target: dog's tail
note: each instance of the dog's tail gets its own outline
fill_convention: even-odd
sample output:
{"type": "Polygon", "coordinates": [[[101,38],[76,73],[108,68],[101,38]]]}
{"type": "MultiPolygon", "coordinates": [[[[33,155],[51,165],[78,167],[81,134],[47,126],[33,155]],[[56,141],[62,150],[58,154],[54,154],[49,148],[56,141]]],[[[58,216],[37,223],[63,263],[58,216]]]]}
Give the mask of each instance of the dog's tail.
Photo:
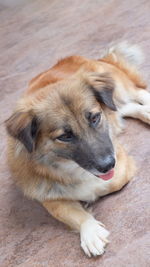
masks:
{"type": "Polygon", "coordinates": [[[114,65],[120,69],[127,74],[129,78],[133,81],[136,86],[142,88],[146,88],[146,84],[145,83],[141,77],[137,69],[138,69],[138,67],[144,60],[144,56],[142,52],[142,51],[138,45],[132,45],[130,44],[126,41],[110,46],[105,52],[100,60],[114,65]]]}
{"type": "Polygon", "coordinates": [[[142,51],[140,47],[137,45],[136,44],[134,45],[129,44],[127,41],[125,41],[114,45],[110,46],[107,51],[107,55],[110,54],[114,54],[116,60],[120,60],[120,57],[123,57],[125,61],[126,61],[130,64],[137,65],[137,66],[144,62],[144,56],[142,51]]]}

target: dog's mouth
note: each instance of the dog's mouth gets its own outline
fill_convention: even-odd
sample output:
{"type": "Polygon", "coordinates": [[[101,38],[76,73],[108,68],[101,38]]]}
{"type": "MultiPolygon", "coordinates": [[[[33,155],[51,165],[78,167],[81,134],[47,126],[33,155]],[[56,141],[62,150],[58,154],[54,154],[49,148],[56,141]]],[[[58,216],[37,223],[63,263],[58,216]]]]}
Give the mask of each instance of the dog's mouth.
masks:
{"type": "Polygon", "coordinates": [[[97,177],[102,179],[106,181],[112,179],[114,175],[114,168],[113,168],[106,173],[101,173],[95,176],[97,176],[97,177]]]}

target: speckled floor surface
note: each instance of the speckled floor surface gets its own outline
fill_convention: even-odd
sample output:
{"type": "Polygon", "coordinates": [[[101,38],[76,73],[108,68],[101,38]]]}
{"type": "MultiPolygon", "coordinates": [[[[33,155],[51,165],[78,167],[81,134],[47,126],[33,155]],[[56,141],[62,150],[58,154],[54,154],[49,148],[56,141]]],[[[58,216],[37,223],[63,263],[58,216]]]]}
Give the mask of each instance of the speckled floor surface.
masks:
{"type": "Polygon", "coordinates": [[[11,113],[16,101],[25,89],[29,80],[37,74],[49,67],[62,57],[73,54],[78,54],[95,58],[99,57],[102,49],[111,41],[127,39],[131,42],[140,44],[146,55],[146,60],[141,69],[149,83],[150,80],[150,0],[136,0],[131,1],[111,0],[69,0],[0,0],[0,163],[0,267],[35,267],[60,266],[76,267],[80,266],[122,267],[150,267],[150,240],[149,230],[150,220],[149,198],[150,136],[150,128],[142,123],[132,120],[126,122],[127,128],[121,139],[130,153],[135,157],[138,167],[138,172],[132,182],[121,191],[101,199],[92,206],[97,219],[101,220],[111,232],[111,242],[107,248],[107,252],[102,257],[91,259],[86,258],[79,246],[79,236],[68,231],[64,225],[56,221],[37,203],[26,199],[14,185],[6,163],[6,135],[3,122],[11,113]]]}

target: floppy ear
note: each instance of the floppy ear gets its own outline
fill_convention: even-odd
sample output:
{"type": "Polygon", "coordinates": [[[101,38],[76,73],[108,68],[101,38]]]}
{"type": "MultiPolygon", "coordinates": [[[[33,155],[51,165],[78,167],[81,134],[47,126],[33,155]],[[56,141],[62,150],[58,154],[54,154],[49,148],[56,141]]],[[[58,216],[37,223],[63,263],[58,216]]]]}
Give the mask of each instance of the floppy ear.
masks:
{"type": "Polygon", "coordinates": [[[113,92],[115,87],[113,79],[110,77],[108,73],[98,74],[100,73],[91,73],[88,77],[88,82],[90,86],[90,87],[94,93],[95,97],[96,97],[97,101],[104,104],[112,110],[116,111],[117,109],[114,103],[113,98],[113,92]]]}
{"type": "Polygon", "coordinates": [[[39,130],[39,123],[36,117],[36,116],[31,115],[29,112],[16,112],[7,120],[5,122],[8,133],[13,137],[17,139],[21,142],[23,143],[26,148],[30,153],[34,150],[36,138],[39,130]]]}

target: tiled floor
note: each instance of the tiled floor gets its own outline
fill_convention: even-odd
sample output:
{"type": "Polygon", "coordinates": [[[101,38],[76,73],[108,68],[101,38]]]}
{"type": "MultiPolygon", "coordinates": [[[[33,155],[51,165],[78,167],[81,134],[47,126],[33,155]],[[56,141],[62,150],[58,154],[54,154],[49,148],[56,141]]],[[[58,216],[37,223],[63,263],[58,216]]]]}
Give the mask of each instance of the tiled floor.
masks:
{"type": "Polygon", "coordinates": [[[144,75],[149,82],[150,78],[150,0],[128,0],[124,1],[116,0],[61,0],[0,0],[0,163],[0,267],[33,267],[62,266],[75,267],[79,266],[124,267],[150,267],[150,258],[148,246],[150,220],[149,197],[150,137],[149,127],[136,121],[128,120],[126,131],[121,140],[137,161],[138,171],[131,183],[120,192],[104,198],[93,205],[93,210],[97,218],[103,222],[111,232],[111,241],[106,252],[102,257],[88,260],[79,247],[79,236],[68,231],[65,226],[55,220],[37,203],[26,199],[14,185],[6,163],[6,134],[2,123],[11,113],[16,101],[25,89],[29,80],[35,75],[47,68],[66,55],[77,54],[98,58],[102,50],[110,41],[122,40],[127,39],[142,46],[146,56],[146,60],[142,67],[144,75]]]}

